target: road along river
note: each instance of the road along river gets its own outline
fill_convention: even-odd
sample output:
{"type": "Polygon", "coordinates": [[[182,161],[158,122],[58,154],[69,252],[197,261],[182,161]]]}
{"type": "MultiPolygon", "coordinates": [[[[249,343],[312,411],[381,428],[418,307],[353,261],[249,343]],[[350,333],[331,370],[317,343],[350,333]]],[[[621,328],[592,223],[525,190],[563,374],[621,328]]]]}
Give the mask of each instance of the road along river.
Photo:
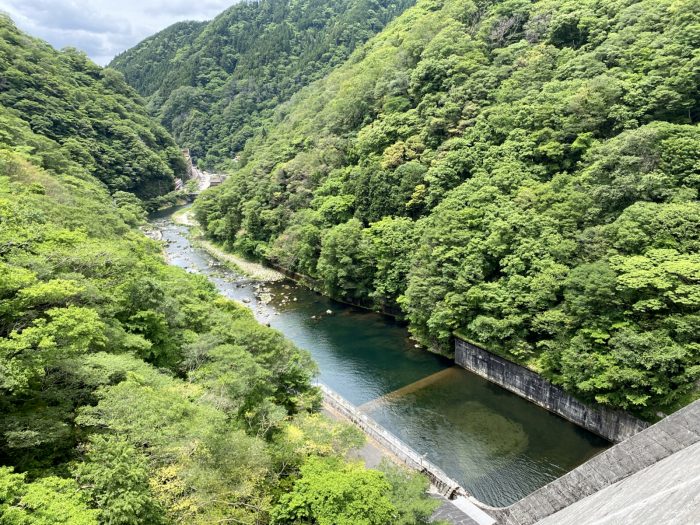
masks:
{"type": "Polygon", "coordinates": [[[609,446],[605,440],[455,365],[449,360],[415,347],[406,329],[387,317],[338,303],[290,281],[261,283],[231,271],[203,250],[189,243],[187,226],[174,223],[169,214],[152,219],[152,224],[162,235],[168,260],[172,264],[207,276],[223,295],[249,306],[260,322],[269,324],[312,355],[319,367],[319,381],[338,393],[443,470],[484,503],[495,506],[508,505],[575,467],[609,446]]]}

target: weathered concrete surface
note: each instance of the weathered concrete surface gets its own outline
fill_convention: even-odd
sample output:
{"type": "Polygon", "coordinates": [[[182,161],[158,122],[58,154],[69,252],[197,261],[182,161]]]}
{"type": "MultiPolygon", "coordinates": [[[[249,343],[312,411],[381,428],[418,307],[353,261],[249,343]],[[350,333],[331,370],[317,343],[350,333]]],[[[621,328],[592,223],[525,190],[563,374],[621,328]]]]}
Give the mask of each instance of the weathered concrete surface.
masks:
{"type": "MultiPolygon", "coordinates": [[[[431,522],[445,521],[453,525],[493,525],[496,520],[471,503],[471,508],[466,512],[437,492],[435,487],[431,487],[431,495],[443,502],[431,517],[431,522]],[[474,520],[469,514],[470,510],[474,516],[480,517],[474,520]]],[[[385,458],[398,464],[403,464],[402,460],[375,440],[372,436],[368,434],[366,443],[360,448],[350,452],[347,458],[362,460],[367,468],[377,468],[385,458]]],[[[328,417],[338,420],[347,420],[347,416],[336,409],[336,403],[324,403],[323,413],[328,417]]]]}
{"type": "Polygon", "coordinates": [[[454,525],[479,525],[478,522],[465,514],[459,509],[449,500],[443,500],[443,504],[436,511],[431,517],[431,521],[435,522],[438,521],[446,521],[454,525]]]}
{"type": "MultiPolygon", "coordinates": [[[[675,504],[682,499],[686,505],[697,505],[698,491],[693,492],[700,467],[697,445],[700,441],[700,401],[696,401],[641,432],[601,453],[582,465],[510,506],[502,509],[483,507],[503,525],[531,525],[541,521],[548,524],[561,522],[544,520],[564,512],[568,508],[573,508],[597,494],[605,494],[618,497],[620,504],[632,505],[635,490],[639,490],[641,504],[645,494],[655,486],[661,491],[666,491],[668,498],[647,498],[648,505],[660,508],[646,508],[649,513],[664,513],[670,515],[679,511],[675,504]],[[669,464],[681,468],[675,490],[670,490],[669,464]],[[667,463],[658,464],[667,458],[671,459],[667,463]]],[[[597,512],[594,504],[585,507],[590,514],[579,517],[578,524],[589,523],[626,523],[641,523],[622,521],[604,522],[611,510],[602,507],[597,512]]],[[[642,523],[667,524],[672,522],[661,521],[642,523]]],[[[695,521],[678,523],[700,523],[700,514],[695,521]]],[[[602,496],[589,501],[603,502],[602,496]]],[[[630,507],[628,512],[638,512],[630,507]]]]}
{"type": "Polygon", "coordinates": [[[586,405],[529,369],[502,358],[464,340],[456,337],[455,348],[455,363],[519,395],[548,410],[613,442],[619,442],[630,437],[647,427],[648,424],[624,412],[612,410],[605,407],[586,405]]]}
{"type": "Polygon", "coordinates": [[[546,525],[661,525],[687,525],[700,523],[700,443],[696,443],[619,482],[608,487],[542,520],[537,524],[546,525]]]}
{"type": "MultiPolygon", "coordinates": [[[[351,460],[361,460],[367,468],[374,469],[378,468],[384,459],[399,463],[397,459],[392,456],[390,452],[382,448],[372,439],[368,438],[360,448],[352,450],[348,453],[347,458],[351,460]]],[[[341,421],[345,418],[330,406],[327,405],[322,408],[322,413],[327,417],[334,420],[341,421]]]]}

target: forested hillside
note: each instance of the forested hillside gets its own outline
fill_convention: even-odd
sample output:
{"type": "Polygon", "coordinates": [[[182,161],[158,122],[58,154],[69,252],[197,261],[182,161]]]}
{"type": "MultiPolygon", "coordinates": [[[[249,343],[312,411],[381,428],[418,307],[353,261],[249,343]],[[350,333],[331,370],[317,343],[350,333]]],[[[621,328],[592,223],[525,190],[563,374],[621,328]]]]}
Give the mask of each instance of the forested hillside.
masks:
{"type": "MultiPolygon", "coordinates": [[[[127,82],[138,91],[138,93],[147,98],[163,86],[173,67],[173,61],[177,55],[184,56],[183,50],[189,47],[206,26],[207,22],[188,21],[176,23],[143,41],[133,48],[114,58],[110,66],[122,72],[127,82]]],[[[179,80],[177,76],[173,74],[173,82],[185,82],[179,80]]]]}
{"type": "Polygon", "coordinates": [[[267,0],[239,2],[207,24],[187,23],[176,24],[115,58],[110,66],[124,73],[129,83],[149,98],[150,107],[183,147],[188,147],[200,164],[208,166],[232,165],[235,156],[275,107],[312,81],[321,78],[334,67],[345,61],[354,49],[382,29],[386,23],[412,4],[413,0],[267,0]]]}
{"type": "Polygon", "coordinates": [[[19,33],[7,18],[1,18],[0,151],[0,521],[3,525],[216,523],[287,524],[320,517],[339,523],[424,523],[435,504],[424,495],[427,481],[391,467],[381,473],[344,460],[346,450],[363,440],[355,428],[334,424],[315,413],[321,400],[310,381],[316,369],[308,354],[297,349],[277,332],[256,323],[249,311],[218,295],[209,280],[165,264],[160,246],[137,229],[144,219],[143,202],[125,189],[146,193],[156,180],[171,182],[175,160],[173,141],[161,127],[150,122],[119,74],[97,67],[76,51],[54,52],[49,46],[19,33]]]}
{"type": "Polygon", "coordinates": [[[283,104],[263,131],[247,144],[235,176],[197,201],[197,216],[213,239],[316,279],[327,294],[376,308],[402,312],[419,342],[447,353],[453,332],[535,369],[581,398],[624,408],[647,417],[689,401],[700,373],[700,128],[700,4],[694,0],[526,1],[421,0],[355,54],[348,62],[283,104]]]}
{"type": "Polygon", "coordinates": [[[8,144],[19,147],[36,148],[44,168],[62,170],[68,169],[63,157],[81,164],[112,191],[132,192],[144,199],[168,193],[174,186],[174,177],[184,173],[184,160],[174,141],[164,128],[149,117],[140,99],[119,74],[97,66],[78,51],[68,50],[58,54],[46,43],[19,33],[7,18],[0,14],[0,107],[4,119],[0,131],[0,138],[8,144]],[[30,140],[26,138],[23,128],[30,128],[35,134],[30,140]]]}

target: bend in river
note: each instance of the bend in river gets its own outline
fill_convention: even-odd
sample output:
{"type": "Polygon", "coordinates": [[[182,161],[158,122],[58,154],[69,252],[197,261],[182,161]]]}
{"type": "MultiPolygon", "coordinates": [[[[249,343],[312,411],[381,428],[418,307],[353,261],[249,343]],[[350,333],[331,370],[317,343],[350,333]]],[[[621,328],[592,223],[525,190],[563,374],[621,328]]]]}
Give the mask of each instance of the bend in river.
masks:
{"type": "Polygon", "coordinates": [[[202,250],[192,246],[187,237],[187,228],[173,223],[168,215],[153,220],[153,225],[161,231],[169,263],[207,276],[223,295],[241,302],[251,308],[260,322],[268,323],[313,356],[320,370],[319,380],[343,396],[442,469],[482,502],[495,506],[508,505],[577,466],[608,446],[606,441],[455,365],[449,360],[414,347],[405,328],[386,317],[335,302],[292,282],[260,283],[232,272],[202,250]]]}

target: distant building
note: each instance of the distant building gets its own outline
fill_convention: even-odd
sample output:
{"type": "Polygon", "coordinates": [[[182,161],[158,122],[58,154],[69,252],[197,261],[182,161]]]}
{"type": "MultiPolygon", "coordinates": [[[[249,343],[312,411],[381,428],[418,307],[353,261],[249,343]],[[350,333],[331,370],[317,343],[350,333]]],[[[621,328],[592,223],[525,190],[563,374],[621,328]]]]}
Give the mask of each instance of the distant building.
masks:
{"type": "Polygon", "coordinates": [[[210,177],[210,187],[214,187],[219,185],[222,184],[226,177],[225,175],[219,174],[211,174],[210,177]]]}

